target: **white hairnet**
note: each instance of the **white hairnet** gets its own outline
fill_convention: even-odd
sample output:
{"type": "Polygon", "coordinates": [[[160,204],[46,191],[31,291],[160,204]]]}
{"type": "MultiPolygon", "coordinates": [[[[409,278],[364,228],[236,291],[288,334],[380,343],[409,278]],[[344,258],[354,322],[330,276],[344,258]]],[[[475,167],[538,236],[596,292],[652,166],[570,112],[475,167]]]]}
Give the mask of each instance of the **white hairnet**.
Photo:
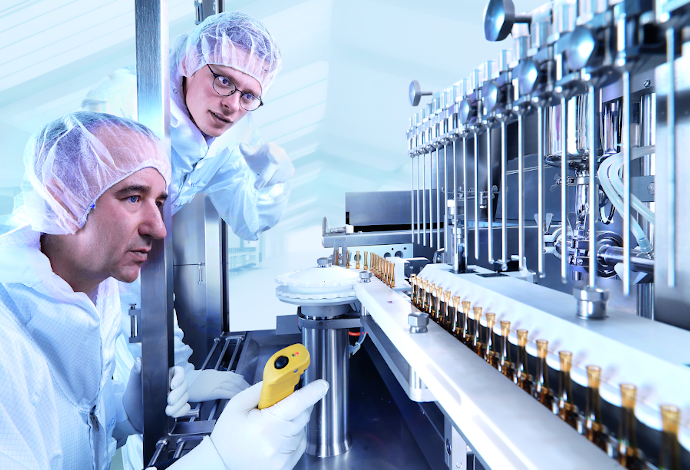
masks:
{"type": "Polygon", "coordinates": [[[280,51],[276,43],[261,22],[243,13],[237,12],[228,12],[210,16],[200,24],[188,35],[180,35],[174,47],[176,57],[171,66],[177,68],[177,74],[174,70],[172,75],[190,76],[207,64],[229,66],[254,78],[260,83],[263,97],[267,93],[281,67],[282,61],[280,51]]]}
{"type": "Polygon", "coordinates": [[[139,170],[146,168],[156,168],[168,185],[171,178],[171,166],[160,140],[151,130],[136,122],[111,115],[83,111],[68,114],[47,124],[31,136],[24,153],[25,174],[20,197],[14,212],[23,211],[19,216],[29,223],[35,231],[51,234],[71,234],[82,228],[90,211],[100,196],[111,187],[139,170]]]}

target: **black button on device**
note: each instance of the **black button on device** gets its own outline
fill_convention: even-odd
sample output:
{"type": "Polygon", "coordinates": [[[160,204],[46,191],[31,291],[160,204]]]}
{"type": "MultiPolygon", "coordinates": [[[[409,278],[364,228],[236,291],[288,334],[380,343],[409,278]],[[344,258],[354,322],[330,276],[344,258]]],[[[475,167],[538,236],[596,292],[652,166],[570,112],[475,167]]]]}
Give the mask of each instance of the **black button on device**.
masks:
{"type": "Polygon", "coordinates": [[[288,364],[289,360],[287,356],[280,356],[275,360],[274,365],[276,369],[281,369],[285,367],[288,364]]]}

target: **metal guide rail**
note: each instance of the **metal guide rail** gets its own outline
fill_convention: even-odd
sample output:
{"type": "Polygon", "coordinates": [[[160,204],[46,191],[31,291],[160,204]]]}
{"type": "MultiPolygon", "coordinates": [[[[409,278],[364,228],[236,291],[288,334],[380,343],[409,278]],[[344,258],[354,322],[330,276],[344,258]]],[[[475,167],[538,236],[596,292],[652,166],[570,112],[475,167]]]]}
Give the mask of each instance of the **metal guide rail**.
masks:
{"type": "MultiPolygon", "coordinates": [[[[498,372],[439,325],[429,322],[427,334],[411,334],[408,325],[408,313],[419,311],[406,298],[388,288],[384,283],[374,279],[371,283],[357,285],[355,289],[362,306],[381,329],[457,426],[468,442],[491,468],[621,468],[618,463],[498,372]]],[[[586,386],[585,366],[593,363],[602,367],[601,398],[615,405],[620,405],[619,382],[630,382],[641,387],[635,414],[639,420],[651,428],[660,429],[659,403],[673,403],[686,410],[690,404],[686,391],[690,385],[690,369],[684,365],[690,362],[690,352],[673,350],[659,345],[683,344],[690,339],[690,332],[612,310],[604,323],[576,319],[575,300],[571,296],[506,276],[490,277],[469,274],[457,275],[450,273],[448,265],[429,265],[420,275],[459,296],[496,314],[497,319],[511,320],[510,342],[516,343],[515,329],[529,329],[528,353],[536,357],[535,339],[548,339],[551,348],[546,361],[554,370],[560,370],[556,350],[567,349],[573,352],[572,380],[586,386]]],[[[683,426],[679,440],[687,450],[690,436],[688,428],[683,426]]]]}

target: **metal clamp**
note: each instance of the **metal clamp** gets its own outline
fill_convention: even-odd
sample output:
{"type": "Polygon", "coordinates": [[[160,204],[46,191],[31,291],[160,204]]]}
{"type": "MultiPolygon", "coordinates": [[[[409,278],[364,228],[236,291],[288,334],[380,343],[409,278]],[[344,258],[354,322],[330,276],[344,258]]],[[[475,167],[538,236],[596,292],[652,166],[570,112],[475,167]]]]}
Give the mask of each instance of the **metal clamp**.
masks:
{"type": "Polygon", "coordinates": [[[129,343],[141,343],[141,339],[138,334],[138,318],[141,313],[141,309],[136,308],[137,303],[132,303],[128,312],[130,319],[130,332],[129,343]]]}

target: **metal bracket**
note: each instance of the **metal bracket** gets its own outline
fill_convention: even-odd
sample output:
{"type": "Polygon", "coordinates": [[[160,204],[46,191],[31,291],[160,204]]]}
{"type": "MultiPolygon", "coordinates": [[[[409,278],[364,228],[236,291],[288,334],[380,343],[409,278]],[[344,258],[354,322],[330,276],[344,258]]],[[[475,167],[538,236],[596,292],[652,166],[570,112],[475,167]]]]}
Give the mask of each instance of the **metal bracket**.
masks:
{"type": "Polygon", "coordinates": [[[128,312],[130,319],[130,332],[129,343],[141,343],[141,339],[138,334],[138,320],[141,313],[141,309],[136,308],[137,303],[132,303],[128,312]]]}
{"type": "Polygon", "coordinates": [[[341,329],[358,328],[362,327],[359,315],[350,313],[339,317],[327,319],[309,319],[300,313],[299,312],[297,322],[299,328],[320,329],[341,329]]]}

